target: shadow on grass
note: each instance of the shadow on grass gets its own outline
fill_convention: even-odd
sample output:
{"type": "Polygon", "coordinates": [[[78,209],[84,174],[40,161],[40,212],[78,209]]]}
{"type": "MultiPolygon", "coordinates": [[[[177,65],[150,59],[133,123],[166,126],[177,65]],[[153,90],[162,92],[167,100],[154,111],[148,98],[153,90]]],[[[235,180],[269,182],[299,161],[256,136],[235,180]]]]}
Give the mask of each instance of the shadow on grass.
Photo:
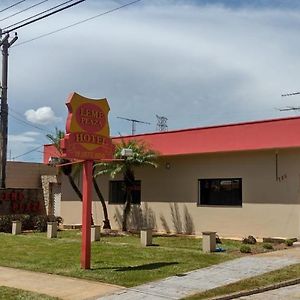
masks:
{"type": "Polygon", "coordinates": [[[161,268],[167,266],[180,264],[177,262],[159,262],[155,263],[145,264],[137,266],[119,267],[107,267],[93,268],[93,270],[105,270],[110,269],[114,270],[118,272],[134,271],[141,270],[152,270],[161,268]]]}

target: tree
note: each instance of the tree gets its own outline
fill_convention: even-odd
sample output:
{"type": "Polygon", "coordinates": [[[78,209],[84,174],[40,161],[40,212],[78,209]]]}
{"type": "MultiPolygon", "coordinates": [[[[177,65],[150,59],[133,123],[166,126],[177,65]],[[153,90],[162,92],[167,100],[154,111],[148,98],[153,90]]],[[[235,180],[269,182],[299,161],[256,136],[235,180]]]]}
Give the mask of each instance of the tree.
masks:
{"type": "MultiPolygon", "coordinates": [[[[76,184],[74,179],[79,175],[82,170],[82,164],[68,164],[69,160],[60,158],[59,160],[59,164],[67,164],[61,167],[62,173],[67,176],[68,180],[76,194],[82,202],[82,194],[79,188],[76,184]]],[[[103,208],[104,222],[103,229],[111,229],[110,221],[109,220],[108,213],[105,201],[98,185],[93,174],[93,184],[94,188],[103,208]]],[[[62,152],[60,146],[60,141],[65,135],[64,131],[55,128],[55,135],[49,134],[46,135],[47,137],[53,144],[61,155],[62,152]]],[[[92,225],[94,223],[92,217],[92,225]]]]}
{"type": "Polygon", "coordinates": [[[123,159],[122,161],[118,160],[107,163],[99,163],[95,165],[96,170],[95,175],[96,176],[104,174],[109,174],[113,178],[118,174],[122,173],[125,187],[125,203],[123,211],[122,228],[123,231],[127,231],[127,222],[129,214],[131,210],[132,198],[132,192],[134,188],[135,182],[135,176],[134,172],[135,168],[139,167],[148,166],[157,167],[157,163],[155,161],[157,157],[157,153],[153,150],[149,149],[146,144],[141,141],[133,140],[126,141],[122,140],[121,143],[117,144],[114,155],[115,159],[123,159]],[[132,156],[126,157],[122,157],[122,149],[132,149],[132,156]]]}
{"type": "MultiPolygon", "coordinates": [[[[65,165],[61,167],[61,170],[64,175],[66,175],[73,189],[81,201],[82,201],[82,194],[80,190],[76,184],[74,180],[74,177],[79,174],[77,173],[79,172],[78,167],[74,169],[70,163],[69,165],[65,165]]],[[[55,135],[49,134],[45,135],[53,144],[56,148],[61,155],[62,153],[60,146],[60,141],[65,135],[64,131],[60,130],[57,128],[55,128],[55,135]]],[[[70,162],[69,160],[61,158],[59,158],[59,160],[58,164],[66,164],[70,162]]]]}

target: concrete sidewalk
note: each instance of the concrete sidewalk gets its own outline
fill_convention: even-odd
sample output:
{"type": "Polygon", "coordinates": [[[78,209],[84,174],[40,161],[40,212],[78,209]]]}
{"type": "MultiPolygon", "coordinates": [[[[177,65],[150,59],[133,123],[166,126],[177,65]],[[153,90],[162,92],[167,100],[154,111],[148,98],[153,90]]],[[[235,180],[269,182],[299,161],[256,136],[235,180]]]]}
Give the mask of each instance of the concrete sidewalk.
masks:
{"type": "Polygon", "coordinates": [[[25,290],[49,295],[50,296],[58,297],[65,300],[91,300],[125,289],[122,287],[108,284],[62,276],[28,271],[4,267],[0,267],[0,286],[4,286],[17,288],[25,290]]]}
{"type": "Polygon", "coordinates": [[[223,263],[206,268],[201,269],[177,276],[173,276],[160,281],[150,283],[134,287],[130,289],[118,291],[112,295],[100,298],[102,300],[136,300],[140,299],[147,300],[155,300],[180,299],[189,295],[202,292],[211,289],[222,286],[247,278],[255,276],[278,269],[282,268],[289,265],[300,263],[300,248],[293,248],[286,250],[279,251],[253,256],[248,256],[223,263]]]}
{"type": "Polygon", "coordinates": [[[259,294],[255,294],[250,296],[246,296],[238,298],[236,299],[245,300],[283,300],[281,299],[287,300],[291,300],[300,299],[300,284],[299,284],[297,285],[296,285],[285,287],[265,292],[259,294]]]}
{"type": "Polygon", "coordinates": [[[118,286],[92,281],[78,279],[62,276],[21,270],[12,268],[0,267],[0,286],[7,286],[45,294],[67,300],[90,300],[94,299],[111,300],[148,300],[179,299],[188,295],[211,289],[271,271],[293,264],[300,263],[300,248],[291,248],[291,249],[244,257],[209,267],[182,274],[179,276],[174,276],[158,281],[138,286],[128,289],[118,286]]]}

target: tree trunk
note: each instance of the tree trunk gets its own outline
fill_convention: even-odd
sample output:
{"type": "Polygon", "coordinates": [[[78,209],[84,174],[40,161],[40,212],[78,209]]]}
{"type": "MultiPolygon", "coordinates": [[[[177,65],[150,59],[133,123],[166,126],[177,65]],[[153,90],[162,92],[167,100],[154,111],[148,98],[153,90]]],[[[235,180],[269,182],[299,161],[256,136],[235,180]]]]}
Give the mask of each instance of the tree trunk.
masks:
{"type": "Polygon", "coordinates": [[[126,190],[126,200],[123,212],[122,229],[123,232],[127,231],[127,222],[128,218],[131,208],[131,202],[132,197],[131,193],[131,189],[127,190],[127,187],[126,190]]]}
{"type": "Polygon", "coordinates": [[[99,199],[102,205],[104,217],[104,222],[103,220],[104,226],[103,224],[103,229],[111,229],[110,221],[108,217],[108,213],[105,201],[97,183],[95,178],[93,176],[93,182],[94,188],[99,199]]]}
{"type": "MultiPolygon", "coordinates": [[[[78,187],[74,181],[73,177],[71,175],[67,175],[69,181],[73,189],[77,195],[79,197],[81,202],[83,201],[82,193],[81,192],[78,187]]],[[[92,214],[91,217],[91,225],[94,225],[94,222],[92,214]]]]}
{"type": "Polygon", "coordinates": [[[127,222],[129,214],[131,209],[132,197],[132,193],[135,179],[133,169],[132,171],[129,167],[125,172],[124,177],[124,181],[126,189],[126,199],[124,208],[123,212],[122,229],[123,231],[127,231],[127,222]]]}
{"type": "Polygon", "coordinates": [[[73,189],[81,201],[83,200],[82,194],[81,192],[74,181],[73,177],[71,175],[67,175],[69,182],[71,185],[73,189]]]}

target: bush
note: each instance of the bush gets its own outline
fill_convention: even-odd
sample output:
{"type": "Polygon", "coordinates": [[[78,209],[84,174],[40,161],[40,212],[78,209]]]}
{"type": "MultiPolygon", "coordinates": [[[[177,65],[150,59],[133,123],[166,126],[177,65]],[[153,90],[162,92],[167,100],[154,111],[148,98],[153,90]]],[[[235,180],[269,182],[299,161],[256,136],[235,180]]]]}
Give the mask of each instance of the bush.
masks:
{"type": "Polygon", "coordinates": [[[251,247],[247,245],[242,245],[240,248],[240,252],[243,253],[251,253],[251,247]]]}
{"type": "Polygon", "coordinates": [[[293,241],[289,239],[287,240],[285,240],[285,244],[288,246],[293,246],[293,241]]]}
{"type": "Polygon", "coordinates": [[[5,216],[0,216],[0,232],[11,232],[12,230],[12,223],[11,216],[9,215],[3,215],[5,216]]]}
{"type": "Polygon", "coordinates": [[[55,220],[57,223],[58,228],[63,222],[63,218],[59,216],[58,215],[55,219],[55,220]]]}
{"type": "Polygon", "coordinates": [[[269,243],[265,243],[264,245],[263,243],[263,248],[268,250],[272,250],[273,249],[273,245],[269,243]]]}
{"type": "Polygon", "coordinates": [[[17,220],[21,221],[22,225],[22,230],[35,230],[41,232],[46,232],[47,230],[47,222],[57,222],[58,227],[63,221],[64,220],[60,217],[41,215],[2,215],[4,216],[0,216],[0,232],[2,232],[11,233],[12,229],[12,221],[16,221],[17,220]]]}
{"type": "Polygon", "coordinates": [[[245,244],[256,244],[257,241],[256,240],[253,236],[249,235],[248,238],[243,238],[242,243],[245,244]]]}
{"type": "Polygon", "coordinates": [[[33,219],[34,228],[33,229],[39,232],[45,232],[47,231],[47,227],[48,217],[44,215],[36,215],[38,216],[34,216],[33,219]]]}

